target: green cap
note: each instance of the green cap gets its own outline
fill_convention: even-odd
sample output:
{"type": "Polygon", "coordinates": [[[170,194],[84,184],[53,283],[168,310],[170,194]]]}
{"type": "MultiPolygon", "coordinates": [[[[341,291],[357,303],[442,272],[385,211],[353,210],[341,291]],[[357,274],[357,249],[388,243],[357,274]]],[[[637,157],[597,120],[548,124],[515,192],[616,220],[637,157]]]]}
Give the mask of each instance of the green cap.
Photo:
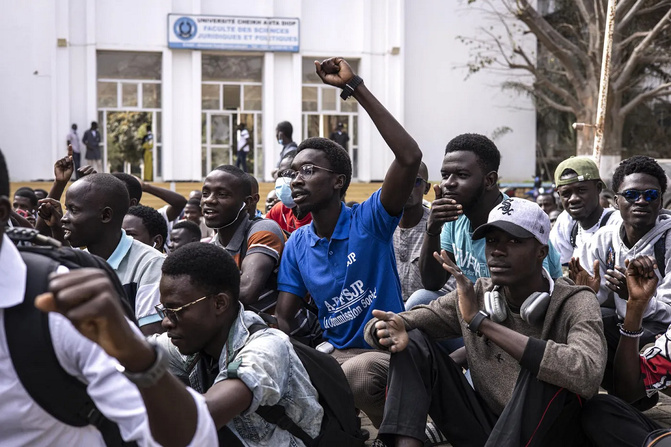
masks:
{"type": "Polygon", "coordinates": [[[555,183],[556,187],[571,184],[577,182],[593,180],[601,180],[600,177],[599,170],[595,162],[590,157],[570,157],[559,164],[555,172],[555,183]],[[572,170],[577,173],[577,177],[573,177],[566,179],[561,179],[562,174],[568,169],[572,170]]]}

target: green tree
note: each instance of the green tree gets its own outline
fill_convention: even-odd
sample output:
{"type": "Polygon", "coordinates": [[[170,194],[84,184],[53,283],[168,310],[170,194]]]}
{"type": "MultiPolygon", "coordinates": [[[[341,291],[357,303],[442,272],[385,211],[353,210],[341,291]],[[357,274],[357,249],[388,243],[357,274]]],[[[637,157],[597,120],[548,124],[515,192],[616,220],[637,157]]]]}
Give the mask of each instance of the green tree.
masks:
{"type": "Polygon", "coordinates": [[[107,137],[108,159],[113,171],[122,171],[124,162],[128,162],[133,166],[139,165],[143,157],[142,140],[139,131],[143,124],[151,123],[151,117],[149,113],[143,112],[112,112],[108,114],[107,125],[107,137]]]}
{"type": "MultiPolygon", "coordinates": [[[[500,23],[498,27],[481,28],[478,37],[461,37],[462,41],[470,46],[472,59],[469,64],[471,74],[483,69],[513,70],[516,77],[505,83],[504,87],[528,93],[534,98],[541,116],[545,121],[548,110],[572,115],[572,122],[595,123],[596,116],[605,24],[608,0],[537,0],[537,9],[526,0],[468,0],[468,3],[484,9],[500,23]],[[524,42],[526,37],[533,35],[537,42],[536,49],[524,42]]],[[[657,97],[656,103],[666,102],[671,91],[671,0],[619,0],[616,11],[608,104],[604,133],[605,141],[603,155],[623,155],[625,143],[645,144],[649,131],[635,124],[655,125],[655,134],[658,141],[665,124],[658,118],[654,120],[628,119],[635,114],[648,115],[660,107],[651,103],[657,97]],[[634,139],[625,133],[625,129],[639,129],[634,139]]],[[[584,131],[575,133],[575,142],[578,154],[592,154],[593,133],[584,131]]],[[[558,129],[570,142],[569,128],[558,129]]],[[[556,117],[549,122],[564,123],[569,120],[556,117]]]]}

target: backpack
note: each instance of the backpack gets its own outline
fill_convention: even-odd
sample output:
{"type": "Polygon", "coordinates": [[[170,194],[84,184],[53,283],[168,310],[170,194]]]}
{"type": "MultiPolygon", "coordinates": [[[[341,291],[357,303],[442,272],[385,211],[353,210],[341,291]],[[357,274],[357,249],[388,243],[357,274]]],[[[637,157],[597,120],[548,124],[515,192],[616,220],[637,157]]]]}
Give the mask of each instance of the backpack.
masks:
{"type": "MultiPolygon", "coordinates": [[[[58,248],[55,240],[42,236],[52,247],[22,246],[18,248],[23,260],[27,267],[26,290],[23,302],[5,310],[5,332],[10,355],[18,377],[31,398],[44,410],[56,419],[65,424],[77,427],[93,425],[100,431],[107,446],[133,446],[137,443],[123,441],[118,426],[103,415],[98,409],[86,390],[86,385],[65,371],[60,364],[53,347],[49,326],[48,314],[37,309],[33,304],[36,296],[48,290],[49,275],[62,265],[71,269],[90,267],[103,269],[111,279],[119,296],[124,297],[122,286],[117,276],[103,259],[82,251],[64,247],[58,248]]],[[[37,230],[21,228],[16,231],[9,229],[5,233],[13,240],[36,240],[37,230]]],[[[128,317],[135,321],[134,315],[126,301],[122,300],[124,309],[128,317]]]]}
{"type": "MultiPolygon", "coordinates": [[[[579,228],[579,224],[577,220],[573,226],[571,230],[570,236],[570,240],[571,246],[575,249],[577,246],[576,241],[579,228]]],[[[599,223],[599,228],[602,228],[608,221],[610,217],[614,212],[614,210],[610,210],[605,213],[601,219],[599,223]]]]}
{"type": "MultiPolygon", "coordinates": [[[[268,422],[288,431],[297,438],[302,440],[307,447],[364,447],[365,439],[360,430],[360,421],[356,414],[352,392],[343,371],[337,361],[329,355],[316,350],[290,338],[291,343],[298,357],[308,373],[312,384],[318,392],[319,402],[324,411],[320,433],[316,438],[312,438],[286,415],[285,409],[281,405],[267,406],[260,406],[255,412],[268,422]]],[[[227,367],[228,378],[237,378],[237,369],[241,363],[234,361],[227,367]]],[[[262,324],[253,324],[249,329],[250,335],[269,328],[262,324]]]]}
{"type": "Polygon", "coordinates": [[[666,429],[661,429],[655,430],[648,434],[643,444],[643,447],[667,447],[671,446],[671,430],[664,428],[666,429]]]}

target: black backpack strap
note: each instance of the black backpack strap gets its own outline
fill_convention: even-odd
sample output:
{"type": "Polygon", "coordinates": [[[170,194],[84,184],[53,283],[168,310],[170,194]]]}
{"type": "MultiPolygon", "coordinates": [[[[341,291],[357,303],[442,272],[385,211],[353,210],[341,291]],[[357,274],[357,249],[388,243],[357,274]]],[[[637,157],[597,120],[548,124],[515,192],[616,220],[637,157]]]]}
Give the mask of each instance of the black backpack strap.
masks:
{"type": "MultiPolygon", "coordinates": [[[[280,405],[275,405],[271,406],[259,406],[255,412],[268,422],[277,426],[282,429],[287,431],[300,440],[308,447],[312,445],[314,440],[289,417],[286,413],[285,408],[280,405]]],[[[240,361],[235,360],[227,366],[227,378],[238,378],[237,374],[237,370],[240,365],[240,361]]],[[[269,329],[265,324],[253,323],[248,329],[251,335],[262,330],[269,329]]]]}
{"type": "Polygon", "coordinates": [[[602,228],[608,221],[610,217],[614,212],[616,210],[610,210],[605,213],[600,221],[599,226],[599,228],[602,228]]]}
{"type": "Polygon", "coordinates": [[[91,424],[98,428],[108,446],[135,445],[135,443],[123,443],[118,426],[103,416],[87,393],[86,385],[67,373],[60,364],[53,347],[49,326],[48,314],[42,312],[34,306],[34,298],[48,289],[49,274],[58,269],[59,263],[36,253],[22,252],[22,257],[27,267],[26,290],[24,300],[21,304],[5,310],[5,332],[12,363],[23,386],[34,401],[47,412],[62,423],[77,427],[81,427],[91,424]]]}
{"type": "Polygon", "coordinates": [[[578,232],[578,228],[579,222],[575,221],[570,233],[570,242],[572,247],[575,248],[577,247],[576,240],[578,232]]]}
{"type": "Polygon", "coordinates": [[[663,233],[661,237],[655,242],[654,247],[654,254],[658,269],[662,278],[665,276],[665,263],[666,243],[667,231],[663,233]]]}

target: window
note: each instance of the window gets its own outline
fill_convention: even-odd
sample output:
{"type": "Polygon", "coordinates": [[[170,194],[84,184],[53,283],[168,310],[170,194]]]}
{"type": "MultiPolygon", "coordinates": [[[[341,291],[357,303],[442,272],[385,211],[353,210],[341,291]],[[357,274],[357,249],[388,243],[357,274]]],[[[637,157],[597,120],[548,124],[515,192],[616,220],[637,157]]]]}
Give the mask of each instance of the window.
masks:
{"type": "Polygon", "coordinates": [[[247,170],[257,177],[261,176],[263,167],[262,136],[262,80],[263,58],[259,56],[202,54],[202,176],[206,176],[212,169],[221,164],[234,164],[237,147],[237,124],[244,122],[252,140],[252,146],[247,159],[247,170]]]}
{"type": "Polygon", "coordinates": [[[103,144],[105,167],[113,171],[122,171],[142,175],[144,179],[149,180],[162,176],[161,76],[162,72],[162,53],[111,51],[97,51],[97,98],[99,122],[103,144]],[[145,158],[142,141],[149,128],[155,136],[150,158],[145,158]],[[145,166],[145,160],[151,160],[151,166],[145,166]]]}

